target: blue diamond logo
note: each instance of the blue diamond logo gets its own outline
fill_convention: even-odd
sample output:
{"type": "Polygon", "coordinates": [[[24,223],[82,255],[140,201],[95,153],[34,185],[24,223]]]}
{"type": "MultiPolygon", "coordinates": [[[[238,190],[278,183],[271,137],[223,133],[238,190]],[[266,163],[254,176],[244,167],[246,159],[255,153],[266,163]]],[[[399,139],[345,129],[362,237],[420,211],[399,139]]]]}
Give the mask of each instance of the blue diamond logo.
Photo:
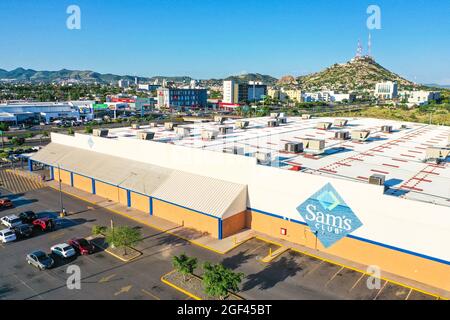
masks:
{"type": "Polygon", "coordinates": [[[313,195],[306,201],[297,208],[298,211],[310,228],[312,232],[316,234],[321,243],[327,248],[333,245],[349,234],[360,228],[363,224],[358,218],[353,211],[345,202],[333,186],[329,183],[313,195]]]}
{"type": "Polygon", "coordinates": [[[93,137],[89,137],[88,142],[89,147],[92,149],[95,143],[94,142],[92,138],[93,137]]]}

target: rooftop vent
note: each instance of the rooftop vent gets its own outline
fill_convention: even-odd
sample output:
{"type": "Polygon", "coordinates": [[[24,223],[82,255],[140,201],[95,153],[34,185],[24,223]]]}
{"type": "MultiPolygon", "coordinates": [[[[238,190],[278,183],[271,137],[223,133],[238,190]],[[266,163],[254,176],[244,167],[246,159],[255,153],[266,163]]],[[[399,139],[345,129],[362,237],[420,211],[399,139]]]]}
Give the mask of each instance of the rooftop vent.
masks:
{"type": "Polygon", "coordinates": [[[340,140],[346,140],[350,139],[350,135],[349,131],[339,131],[335,133],[335,139],[340,140]]]}
{"type": "Polygon", "coordinates": [[[325,140],[315,139],[303,139],[303,146],[305,149],[316,150],[320,151],[325,149],[325,140]]]}
{"type": "Polygon", "coordinates": [[[214,122],[216,122],[222,124],[224,123],[225,119],[225,117],[221,116],[214,116],[214,122]]]}
{"type": "Polygon", "coordinates": [[[433,147],[429,147],[426,151],[426,155],[427,159],[434,159],[445,160],[450,154],[450,148],[433,147]]]}
{"type": "Polygon", "coordinates": [[[319,122],[318,124],[317,122],[316,128],[320,130],[329,130],[331,128],[332,124],[333,123],[327,122],[319,122]]]}
{"type": "Polygon", "coordinates": [[[249,125],[249,121],[244,121],[240,120],[236,122],[236,127],[240,129],[244,129],[248,127],[249,125]]]}
{"type": "Polygon", "coordinates": [[[351,136],[352,140],[359,141],[365,141],[369,138],[370,132],[369,130],[355,130],[351,132],[351,136]]]}
{"type": "Polygon", "coordinates": [[[391,133],[393,130],[393,126],[389,125],[385,125],[381,127],[381,131],[384,133],[391,133]]]}
{"type": "Polygon", "coordinates": [[[287,118],[285,117],[278,117],[277,119],[279,124],[287,124],[287,118]]]}
{"type": "Polygon", "coordinates": [[[268,127],[277,127],[279,124],[277,120],[269,120],[268,123],[268,127]]]}
{"type": "Polygon", "coordinates": [[[383,186],[385,185],[385,179],[386,179],[385,175],[377,174],[375,174],[369,177],[369,184],[383,186]]]}
{"type": "Polygon", "coordinates": [[[233,146],[235,147],[229,147],[223,148],[223,153],[239,155],[244,155],[244,148],[240,147],[233,146]]]}
{"type": "Polygon", "coordinates": [[[271,113],[270,116],[271,118],[275,118],[274,119],[279,117],[279,113],[271,113]]]}
{"type": "Polygon", "coordinates": [[[164,125],[166,130],[171,131],[173,131],[176,126],[177,128],[177,125],[172,122],[166,122],[164,125]]]}
{"type": "Polygon", "coordinates": [[[291,142],[285,144],[285,151],[291,153],[302,153],[303,151],[303,143],[291,142]]]}
{"type": "Polygon", "coordinates": [[[333,125],[337,127],[343,127],[347,126],[348,122],[348,120],[344,119],[335,119],[333,125]]]}
{"type": "Polygon", "coordinates": [[[219,132],[215,130],[203,130],[201,133],[202,140],[204,140],[208,141],[217,139],[218,135],[219,132]]]}
{"type": "Polygon", "coordinates": [[[258,164],[267,165],[271,164],[271,153],[261,152],[260,153],[259,151],[254,154],[256,159],[257,159],[258,164]]]}
{"type": "Polygon", "coordinates": [[[93,129],[93,136],[102,137],[107,137],[109,133],[109,130],[107,129],[93,129]]]}
{"type": "Polygon", "coordinates": [[[151,132],[147,132],[143,131],[142,132],[138,132],[138,139],[143,140],[153,140],[155,136],[155,133],[151,132]]]}
{"type": "Polygon", "coordinates": [[[151,122],[149,123],[150,127],[154,128],[158,127],[158,124],[155,122],[151,122]]]}
{"type": "Polygon", "coordinates": [[[308,120],[312,118],[313,117],[309,114],[303,114],[302,117],[303,120],[308,120]]]}
{"type": "Polygon", "coordinates": [[[176,135],[182,137],[186,137],[190,135],[191,129],[187,127],[176,127],[175,129],[176,135]]]}
{"type": "Polygon", "coordinates": [[[233,132],[233,127],[225,126],[220,126],[219,129],[220,134],[225,135],[229,134],[233,132]]]}
{"type": "Polygon", "coordinates": [[[140,129],[140,125],[135,123],[133,123],[131,127],[133,128],[131,129],[140,129]]]}

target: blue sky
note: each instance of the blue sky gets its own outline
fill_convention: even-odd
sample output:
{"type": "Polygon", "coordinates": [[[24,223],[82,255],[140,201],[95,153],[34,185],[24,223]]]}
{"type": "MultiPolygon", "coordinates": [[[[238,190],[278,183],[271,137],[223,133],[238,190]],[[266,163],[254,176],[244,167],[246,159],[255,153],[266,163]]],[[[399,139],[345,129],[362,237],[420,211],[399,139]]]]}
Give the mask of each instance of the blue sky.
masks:
{"type": "Polygon", "coordinates": [[[373,54],[380,64],[416,82],[450,84],[450,0],[204,0],[0,0],[0,27],[1,33],[0,68],[9,70],[20,66],[39,70],[78,69],[144,76],[163,75],[188,75],[198,78],[218,78],[244,72],[258,72],[279,77],[286,74],[300,75],[321,70],[336,62],[345,62],[355,54],[358,38],[366,45],[368,34],[366,9],[371,3],[381,7],[382,30],[373,30],[373,54]],[[73,3],[81,8],[81,30],[68,30],[66,9],[73,3]]]}

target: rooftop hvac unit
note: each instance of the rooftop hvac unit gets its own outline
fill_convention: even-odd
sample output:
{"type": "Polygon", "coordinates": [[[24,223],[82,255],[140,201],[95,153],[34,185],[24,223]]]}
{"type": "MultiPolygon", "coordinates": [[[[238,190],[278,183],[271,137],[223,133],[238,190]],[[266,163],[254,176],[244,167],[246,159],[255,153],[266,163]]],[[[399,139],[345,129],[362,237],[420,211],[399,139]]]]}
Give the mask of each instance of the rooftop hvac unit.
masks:
{"type": "Polygon", "coordinates": [[[186,137],[190,135],[190,130],[191,132],[190,128],[184,127],[176,127],[175,129],[176,135],[180,136],[181,137],[186,137]]]}
{"type": "Polygon", "coordinates": [[[333,123],[327,122],[319,122],[318,124],[317,122],[316,128],[320,130],[329,130],[331,128],[332,124],[333,123]]]}
{"type": "Polygon", "coordinates": [[[132,129],[140,129],[140,125],[138,124],[132,124],[132,129]]]}
{"type": "Polygon", "coordinates": [[[309,114],[303,114],[302,117],[303,120],[308,120],[312,118],[313,117],[309,114]]]}
{"type": "Polygon", "coordinates": [[[287,118],[285,117],[280,117],[277,119],[279,124],[286,124],[287,122],[287,118]]]}
{"type": "Polygon", "coordinates": [[[430,147],[426,149],[426,155],[427,159],[436,159],[445,160],[450,154],[450,148],[430,147]]]}
{"type": "Polygon", "coordinates": [[[284,114],[286,113],[282,112],[278,114],[280,115],[277,117],[282,118],[286,117],[286,115],[284,114]]]}
{"type": "Polygon", "coordinates": [[[272,159],[271,157],[271,153],[261,152],[257,152],[255,153],[255,157],[257,160],[258,164],[267,165],[269,165],[270,164],[272,159]]]}
{"type": "Polygon", "coordinates": [[[272,118],[278,118],[279,117],[279,113],[271,113],[270,116],[272,118]]]}
{"type": "Polygon", "coordinates": [[[340,140],[346,140],[350,139],[350,133],[347,131],[339,131],[335,133],[335,139],[340,140]]]}
{"type": "Polygon", "coordinates": [[[355,130],[351,132],[351,136],[352,140],[361,141],[365,141],[369,138],[370,132],[369,130],[355,130]]]}
{"type": "Polygon", "coordinates": [[[221,126],[220,128],[219,126],[219,131],[221,135],[225,135],[229,134],[233,132],[233,127],[221,126]]]}
{"type": "Polygon", "coordinates": [[[155,133],[151,132],[139,132],[138,134],[138,138],[141,140],[153,140],[155,136],[155,133]]]}
{"type": "Polygon", "coordinates": [[[344,127],[348,124],[348,120],[344,119],[335,119],[333,125],[337,127],[344,127]]]}
{"type": "Polygon", "coordinates": [[[303,143],[290,142],[285,144],[285,151],[291,153],[302,153],[303,151],[303,143]]]}
{"type": "Polygon", "coordinates": [[[93,136],[102,137],[107,137],[109,133],[109,130],[107,129],[93,129],[93,136]]]}
{"type": "Polygon", "coordinates": [[[177,125],[172,122],[166,122],[164,125],[166,130],[171,131],[173,131],[176,126],[177,128],[177,125]]]}
{"type": "Polygon", "coordinates": [[[150,127],[154,128],[158,127],[158,124],[155,122],[151,122],[149,123],[150,127]]]}
{"type": "Polygon", "coordinates": [[[406,124],[402,124],[404,125],[401,125],[401,129],[403,130],[408,129],[408,126],[406,124]]]}
{"type": "Polygon", "coordinates": [[[369,177],[369,184],[382,186],[385,185],[385,175],[377,174],[375,174],[369,177]]]}
{"type": "Polygon", "coordinates": [[[223,116],[214,116],[214,122],[216,122],[222,124],[224,123],[225,119],[223,116]]]}
{"type": "Polygon", "coordinates": [[[240,147],[239,147],[233,146],[235,147],[227,147],[223,149],[223,153],[233,154],[238,155],[244,155],[244,148],[240,147]]]}
{"type": "Polygon", "coordinates": [[[241,120],[236,122],[236,127],[240,129],[244,129],[248,127],[249,125],[249,121],[243,121],[241,120]]]}
{"type": "Polygon", "coordinates": [[[214,130],[203,130],[201,134],[202,140],[208,140],[206,141],[213,140],[217,139],[218,135],[218,131],[214,130]]]}
{"type": "Polygon", "coordinates": [[[268,123],[268,127],[277,127],[279,124],[277,120],[269,120],[268,123]]]}
{"type": "Polygon", "coordinates": [[[384,133],[391,133],[393,131],[393,127],[389,125],[385,125],[381,127],[381,131],[384,133]]]}
{"type": "Polygon", "coordinates": [[[315,139],[302,139],[304,149],[316,150],[320,150],[318,151],[325,149],[325,140],[315,139]]]}

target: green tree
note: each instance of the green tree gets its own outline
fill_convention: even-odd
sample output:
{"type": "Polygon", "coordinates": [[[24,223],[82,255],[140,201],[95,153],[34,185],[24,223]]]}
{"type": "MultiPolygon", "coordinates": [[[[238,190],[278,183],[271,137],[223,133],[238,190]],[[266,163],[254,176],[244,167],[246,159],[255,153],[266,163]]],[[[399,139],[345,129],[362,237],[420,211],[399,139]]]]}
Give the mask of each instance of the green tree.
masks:
{"type": "Polygon", "coordinates": [[[106,233],[106,241],[116,247],[122,248],[124,252],[124,255],[127,255],[127,247],[131,247],[134,246],[142,240],[141,232],[137,229],[126,226],[121,226],[113,229],[109,229],[106,233]]]}
{"type": "Polygon", "coordinates": [[[172,264],[175,269],[180,273],[183,275],[183,281],[186,282],[186,276],[189,275],[193,274],[194,271],[197,267],[197,259],[192,257],[188,257],[187,255],[183,254],[179,255],[181,256],[174,256],[172,260],[172,264]]]}
{"type": "Polygon", "coordinates": [[[93,132],[93,128],[89,126],[85,128],[85,133],[90,134],[94,133],[93,132]]]}
{"type": "Polygon", "coordinates": [[[70,135],[74,135],[75,132],[73,132],[75,131],[71,128],[68,129],[68,134],[70,135]]]}
{"type": "Polygon", "coordinates": [[[228,295],[230,291],[235,291],[235,292],[239,290],[239,285],[242,281],[243,273],[235,273],[230,269],[226,268],[221,264],[211,264],[207,261],[203,266],[204,271],[203,280],[203,284],[205,293],[212,297],[218,298],[222,300],[228,295]]]}
{"type": "Polygon", "coordinates": [[[20,146],[24,144],[25,142],[25,138],[21,137],[13,137],[11,141],[12,144],[16,146],[20,146]]]}
{"type": "Polygon", "coordinates": [[[8,131],[9,129],[9,124],[5,122],[0,122],[0,130],[3,131],[8,131]]]}

